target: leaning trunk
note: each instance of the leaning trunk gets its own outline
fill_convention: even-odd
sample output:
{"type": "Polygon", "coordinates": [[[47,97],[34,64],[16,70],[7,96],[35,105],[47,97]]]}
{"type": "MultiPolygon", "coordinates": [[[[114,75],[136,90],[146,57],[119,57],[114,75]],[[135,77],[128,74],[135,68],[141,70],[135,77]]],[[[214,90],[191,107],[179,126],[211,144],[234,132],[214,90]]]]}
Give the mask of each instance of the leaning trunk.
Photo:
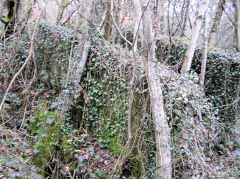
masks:
{"type": "MultiPolygon", "coordinates": [[[[86,21],[84,23],[87,33],[85,42],[79,42],[79,47],[78,45],[77,53],[79,53],[79,51],[82,51],[81,56],[82,54],[81,58],[77,59],[76,61],[72,62],[73,58],[70,57],[73,55],[70,55],[68,71],[66,81],[68,84],[73,85],[73,90],[62,90],[61,95],[60,93],[59,103],[61,104],[59,109],[61,114],[61,118],[65,118],[68,111],[71,106],[74,97],[75,99],[78,93],[79,95],[80,93],[80,86],[79,84],[81,80],[85,65],[86,65],[87,59],[89,52],[90,44],[91,46],[90,41],[88,33],[88,25],[86,21]],[[72,91],[74,95],[75,93],[75,96],[72,95],[72,91]],[[76,65],[71,65],[71,64],[75,64],[76,65]]],[[[89,9],[87,1],[86,0],[83,4],[84,10],[85,8],[84,17],[87,17],[89,14],[89,9]]],[[[78,25],[77,23],[77,27],[79,27],[78,25]]],[[[68,85],[66,86],[69,87],[68,85]]]]}
{"type": "Polygon", "coordinates": [[[202,57],[203,57],[202,60],[201,68],[200,81],[200,85],[203,86],[204,84],[206,69],[207,60],[208,48],[207,31],[207,27],[208,21],[207,14],[206,17],[204,19],[204,30],[203,35],[204,43],[202,57]]]}
{"type": "Polygon", "coordinates": [[[216,42],[217,36],[219,29],[220,22],[221,18],[224,8],[224,6],[226,2],[226,0],[219,0],[219,2],[216,13],[214,20],[209,36],[209,48],[213,48],[216,42]]]}
{"type": "Polygon", "coordinates": [[[199,3],[199,9],[193,26],[192,33],[188,48],[186,52],[184,58],[184,62],[181,71],[181,73],[187,73],[189,72],[191,67],[192,61],[196,47],[200,31],[203,18],[208,7],[209,1],[210,0],[201,0],[199,3]]]}
{"type": "Polygon", "coordinates": [[[155,124],[155,131],[156,147],[157,151],[156,156],[156,178],[171,179],[171,163],[170,140],[170,129],[168,125],[164,108],[163,98],[160,79],[159,78],[156,71],[156,63],[154,45],[152,21],[151,17],[150,8],[148,4],[142,7],[145,11],[143,17],[143,23],[144,45],[144,56],[145,62],[147,69],[147,77],[150,95],[152,112],[152,116],[155,124]]]}

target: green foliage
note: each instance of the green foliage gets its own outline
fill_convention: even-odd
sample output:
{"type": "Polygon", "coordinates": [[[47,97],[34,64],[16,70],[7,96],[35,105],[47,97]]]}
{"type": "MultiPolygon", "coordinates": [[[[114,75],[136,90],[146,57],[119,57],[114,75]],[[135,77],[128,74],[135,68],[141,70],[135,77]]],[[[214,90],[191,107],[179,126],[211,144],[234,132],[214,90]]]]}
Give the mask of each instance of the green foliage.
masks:
{"type": "Polygon", "coordinates": [[[66,1],[62,1],[64,2],[63,6],[65,7],[69,5],[70,4],[69,0],[64,0],[66,1]]]}
{"type": "MultiPolygon", "coordinates": [[[[81,170],[90,165],[78,152],[78,162],[75,158],[76,151],[89,150],[89,145],[78,132],[78,125],[96,136],[101,147],[111,150],[114,156],[118,157],[127,142],[127,130],[129,87],[133,66],[131,53],[119,46],[109,45],[109,49],[102,46],[102,41],[96,36],[92,37],[92,45],[88,65],[84,70],[83,78],[79,83],[79,94],[75,94],[71,81],[66,81],[68,65],[72,67],[70,73],[74,75],[76,62],[81,57],[80,44],[84,39],[84,34],[76,34],[73,30],[59,26],[53,28],[42,21],[36,39],[35,54],[38,67],[38,80],[34,87],[38,86],[42,96],[42,91],[51,89],[55,92],[47,103],[43,103],[44,99],[30,96],[40,104],[33,115],[30,111],[29,130],[34,137],[34,163],[40,168],[40,173],[44,176],[43,172],[49,164],[55,166],[57,159],[57,154],[61,155],[61,162],[71,164],[70,173],[76,172],[78,177],[82,176],[81,170]],[[61,109],[61,104],[56,97],[61,92],[63,99],[68,94],[75,97],[71,105],[71,109],[65,120],[60,118],[57,109],[61,109]],[[71,61],[69,59],[71,48],[73,52],[71,61]]],[[[238,109],[231,106],[226,110],[219,111],[216,107],[233,102],[236,96],[235,88],[239,87],[239,76],[238,63],[230,60],[225,54],[210,53],[206,79],[205,95],[201,88],[197,85],[200,66],[201,54],[199,50],[195,54],[193,65],[194,72],[189,75],[179,75],[177,71],[179,67],[174,71],[168,66],[157,64],[158,73],[163,85],[164,103],[168,121],[171,128],[171,144],[175,178],[192,178],[201,175],[204,171],[218,173],[230,166],[228,162],[232,158],[224,154],[230,153],[224,148],[233,144],[220,135],[224,126],[233,126],[236,112],[238,109]],[[204,164],[204,166],[199,157],[209,158],[213,161],[204,164]],[[226,160],[219,160],[223,158],[218,153],[226,156],[226,160]]],[[[148,93],[148,89],[144,66],[139,56],[134,87],[134,97],[132,113],[132,129],[133,133],[142,125],[133,145],[133,150],[126,164],[128,172],[134,177],[140,178],[145,170],[146,178],[154,178],[154,172],[156,156],[154,133],[154,126],[151,117],[150,102],[146,103],[146,110],[144,107],[148,93]],[[146,119],[142,118],[146,115],[146,119]]],[[[29,38],[23,35],[21,39],[13,38],[5,43],[8,44],[0,49],[4,52],[2,60],[7,68],[3,68],[0,74],[1,85],[7,76],[12,77],[18,68],[11,68],[20,66],[26,58],[29,46],[29,38]],[[12,59],[13,55],[16,59],[12,59]]],[[[169,63],[173,66],[178,64],[186,49],[186,44],[173,44],[169,56],[169,63]]],[[[11,92],[4,110],[10,110],[22,105],[26,93],[11,92]]],[[[169,51],[158,43],[157,58],[165,58],[169,51]]],[[[106,178],[106,173],[97,171],[90,175],[94,178],[106,178]]],[[[23,74],[33,75],[33,62],[23,74]]],[[[91,159],[100,158],[92,151],[90,155],[91,159]]],[[[62,176],[67,176],[65,169],[61,167],[60,172],[62,176]]],[[[235,172],[237,173],[239,168],[236,163],[235,172]]],[[[0,100],[3,92],[0,87],[0,100]]],[[[80,24],[84,24],[84,18],[80,24]]],[[[231,176],[231,170],[227,175],[231,176]]],[[[8,120],[8,115],[4,119],[8,120]]],[[[124,150],[123,157],[126,154],[124,150]]]]}
{"type": "Polygon", "coordinates": [[[36,139],[33,151],[35,155],[34,159],[34,163],[41,169],[45,169],[44,168],[51,159],[56,153],[56,148],[59,144],[61,137],[61,121],[59,116],[57,112],[56,111],[52,112],[48,111],[47,105],[43,103],[43,105],[39,107],[32,118],[30,120],[31,124],[30,125],[30,130],[32,134],[33,135],[34,135],[36,139]]]}
{"type": "Polygon", "coordinates": [[[73,160],[72,156],[74,155],[74,151],[79,148],[78,141],[73,140],[76,133],[68,123],[63,123],[62,119],[61,119],[58,110],[50,111],[50,104],[52,104],[48,102],[44,102],[46,103],[41,104],[37,110],[34,115],[30,120],[30,130],[32,135],[34,135],[35,140],[35,144],[33,147],[33,151],[35,155],[34,159],[34,163],[40,170],[41,175],[44,176],[44,170],[47,166],[55,163],[54,159],[57,158],[57,154],[61,153],[63,155],[62,158],[64,162],[70,162],[73,160]]]}
{"type": "MultiPolygon", "coordinates": [[[[239,61],[235,60],[236,56],[233,54],[222,51],[208,53],[207,72],[205,81],[204,94],[200,86],[195,86],[198,81],[198,75],[201,67],[202,53],[200,49],[196,50],[193,60],[192,69],[193,72],[189,75],[182,75],[182,77],[178,77],[171,73],[163,72],[162,78],[168,81],[164,88],[164,94],[166,111],[172,127],[171,135],[174,149],[173,158],[185,158],[188,164],[193,169],[181,168],[181,172],[188,176],[200,176],[199,170],[194,170],[202,162],[198,162],[199,158],[195,157],[193,153],[198,153],[202,150],[205,156],[212,158],[218,156],[218,154],[225,155],[234,148],[234,133],[236,117],[239,112],[239,102],[232,104],[237,98],[239,91],[239,82],[240,78],[239,61]],[[232,136],[227,140],[226,136],[232,136]],[[179,151],[178,147],[183,145],[179,151]],[[199,144],[194,144],[197,140],[199,144]],[[197,147],[200,143],[201,147],[197,147]]],[[[168,63],[178,72],[180,68],[181,61],[187,48],[186,44],[175,42],[171,46],[169,52],[169,47],[159,41],[157,44],[157,56],[160,60],[169,57],[168,63]]],[[[228,166],[227,160],[233,160],[234,153],[232,156],[228,156],[225,161],[215,161],[214,165],[210,165],[215,171],[219,171],[228,166]]],[[[227,175],[233,172],[233,168],[227,175]]],[[[158,71],[162,72],[162,68],[158,71]]]]}
{"type": "MultiPolygon", "coordinates": [[[[78,51],[77,46],[78,45],[77,41],[74,41],[74,31],[65,27],[58,26],[54,29],[45,22],[41,21],[40,25],[39,30],[36,37],[36,55],[38,58],[38,71],[42,81],[44,84],[49,83],[59,93],[65,84],[64,81],[65,81],[68,68],[67,68],[69,61],[68,61],[70,53],[71,48],[73,48],[73,54],[78,51]]],[[[76,58],[79,58],[81,54],[77,54],[74,58],[73,63],[76,58]]]]}
{"type": "Polygon", "coordinates": [[[27,4],[27,0],[21,0],[21,2],[20,2],[22,6],[26,6],[27,4]]]}
{"type": "MultiPolygon", "coordinates": [[[[128,112],[129,82],[131,77],[132,69],[131,64],[127,64],[121,63],[123,59],[133,58],[130,53],[121,53],[122,48],[113,46],[106,51],[105,47],[96,46],[90,50],[94,55],[89,64],[86,70],[91,72],[91,78],[85,78],[83,82],[88,84],[87,95],[87,102],[85,111],[84,126],[86,128],[98,137],[98,141],[101,147],[106,147],[112,152],[114,156],[118,157],[125,145],[127,140],[127,127],[128,112]]],[[[143,115],[143,105],[147,94],[142,93],[146,87],[146,79],[142,70],[139,75],[134,93],[135,99],[133,103],[132,120],[132,132],[134,133],[142,121],[143,115]]],[[[129,160],[133,166],[130,170],[136,175],[137,172],[139,177],[139,167],[142,163],[141,159],[135,160],[138,155],[137,149],[135,149],[129,158],[129,160]]],[[[149,131],[142,131],[142,135],[144,135],[145,139],[153,142],[152,131],[147,127],[149,131]]],[[[144,125],[151,127],[151,122],[147,120],[144,125]]],[[[124,156],[126,151],[123,151],[124,156]]],[[[146,113],[147,119],[149,117],[146,113]]],[[[147,147],[145,144],[143,148],[147,147]]],[[[140,142],[139,138],[138,142],[140,142]]]]}
{"type": "MultiPolygon", "coordinates": [[[[106,146],[113,152],[115,156],[119,155],[124,145],[123,141],[126,137],[124,134],[124,125],[126,124],[127,112],[127,104],[126,100],[127,92],[127,86],[124,82],[120,82],[120,84],[116,86],[116,79],[114,76],[110,76],[106,70],[103,75],[103,79],[88,79],[89,88],[88,93],[88,97],[90,101],[87,106],[86,111],[86,117],[87,121],[84,125],[87,127],[99,137],[99,141],[102,146],[106,146]]],[[[100,69],[102,67],[99,65],[100,69]]]]}
{"type": "MultiPolygon", "coordinates": [[[[234,59],[237,59],[237,55],[227,51],[219,50],[215,51],[211,51],[208,53],[207,70],[204,90],[206,94],[212,101],[215,107],[217,107],[229,104],[235,101],[236,99],[239,83],[240,76],[239,65],[239,61],[234,59]]],[[[187,48],[186,44],[177,42],[179,41],[174,41],[170,49],[170,53],[168,54],[168,47],[164,44],[158,40],[157,47],[157,57],[161,59],[168,57],[169,59],[168,63],[171,65],[176,67],[177,70],[182,66],[179,66],[180,62],[184,55],[187,48]]],[[[234,124],[236,117],[235,105],[234,105],[225,110],[221,110],[219,114],[222,121],[228,123],[234,124]]],[[[198,74],[200,74],[201,65],[202,57],[202,51],[199,49],[197,49],[194,55],[192,66],[192,70],[198,74]]],[[[228,125],[227,125],[229,130],[233,127],[228,125]]]]}
{"type": "Polygon", "coordinates": [[[1,149],[0,164],[0,173],[10,178],[40,178],[40,176],[36,174],[36,170],[37,170],[36,166],[32,165],[32,160],[29,156],[29,151],[31,151],[31,145],[27,136],[23,137],[23,133],[19,131],[18,132],[10,130],[5,127],[1,125],[0,126],[0,141],[1,139],[0,145],[1,149]]]}

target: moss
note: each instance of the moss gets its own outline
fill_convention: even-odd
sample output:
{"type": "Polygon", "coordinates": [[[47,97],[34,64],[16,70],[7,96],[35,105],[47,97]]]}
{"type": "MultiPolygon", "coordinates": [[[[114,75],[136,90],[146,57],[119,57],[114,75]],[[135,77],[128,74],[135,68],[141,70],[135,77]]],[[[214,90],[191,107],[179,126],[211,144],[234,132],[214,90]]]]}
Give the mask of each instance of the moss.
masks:
{"type": "Polygon", "coordinates": [[[135,164],[131,171],[132,171],[132,175],[135,176],[140,177],[140,175],[142,172],[142,165],[140,160],[138,160],[134,162],[135,164]]]}
{"type": "Polygon", "coordinates": [[[98,140],[112,152],[114,156],[119,156],[123,148],[124,140],[127,136],[123,132],[126,116],[126,109],[127,104],[125,99],[127,95],[127,91],[124,89],[118,87],[118,83],[112,79],[111,79],[106,74],[104,79],[98,78],[98,76],[92,79],[93,83],[90,87],[89,96],[93,98],[88,105],[85,114],[89,115],[85,117],[89,120],[84,121],[86,126],[86,122],[88,123],[90,131],[98,136],[100,140],[98,140]],[[119,95],[116,94],[117,91],[121,91],[121,94],[119,95]]]}
{"type": "MultiPolygon", "coordinates": [[[[98,133],[100,134],[98,134],[99,140],[100,138],[102,139],[98,141],[101,143],[99,144],[104,144],[104,145],[107,149],[111,151],[114,157],[118,157],[124,147],[123,142],[124,142],[121,138],[120,136],[122,136],[117,134],[113,135],[109,135],[111,134],[111,131],[104,130],[98,133]]],[[[96,131],[96,128],[91,128],[91,133],[93,133],[93,131],[96,131]]]]}
{"type": "Polygon", "coordinates": [[[69,139],[65,136],[62,138],[61,145],[63,155],[64,161],[67,163],[71,162],[73,159],[74,148],[75,149],[79,149],[80,147],[79,145],[75,146],[73,141],[69,142],[69,139]]]}
{"type": "Polygon", "coordinates": [[[107,144],[108,149],[112,152],[115,157],[119,156],[119,155],[121,152],[123,148],[123,144],[122,146],[118,141],[118,137],[114,136],[115,137],[106,137],[106,139],[110,141],[108,145],[107,144]]]}
{"type": "Polygon", "coordinates": [[[48,163],[56,153],[56,146],[58,145],[61,138],[61,121],[59,116],[57,112],[50,112],[43,108],[39,108],[34,115],[34,117],[31,122],[30,128],[31,132],[36,138],[36,143],[33,151],[36,155],[34,158],[34,163],[40,170],[41,168],[40,174],[44,174],[43,172],[48,163]]]}

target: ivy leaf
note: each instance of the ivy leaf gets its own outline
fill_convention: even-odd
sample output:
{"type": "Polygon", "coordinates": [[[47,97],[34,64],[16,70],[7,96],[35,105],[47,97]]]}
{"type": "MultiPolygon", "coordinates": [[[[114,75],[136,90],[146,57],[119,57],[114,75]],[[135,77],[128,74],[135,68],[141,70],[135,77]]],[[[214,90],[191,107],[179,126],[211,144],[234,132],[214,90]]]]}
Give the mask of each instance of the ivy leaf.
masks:
{"type": "Polygon", "coordinates": [[[84,157],[83,156],[79,156],[78,159],[78,160],[81,164],[84,160],[84,157]]]}
{"type": "Polygon", "coordinates": [[[53,122],[53,120],[49,118],[46,120],[47,125],[48,123],[50,126],[53,122]]]}

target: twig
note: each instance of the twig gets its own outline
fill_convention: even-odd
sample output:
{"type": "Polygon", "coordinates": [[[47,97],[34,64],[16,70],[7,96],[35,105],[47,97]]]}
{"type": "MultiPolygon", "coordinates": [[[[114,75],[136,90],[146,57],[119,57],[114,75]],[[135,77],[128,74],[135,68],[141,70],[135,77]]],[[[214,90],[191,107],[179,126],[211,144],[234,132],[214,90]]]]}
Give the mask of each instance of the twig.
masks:
{"type": "Polygon", "coordinates": [[[62,24],[63,26],[68,22],[75,12],[79,9],[80,5],[78,5],[78,6],[68,17],[62,24]]]}
{"type": "Polygon", "coordinates": [[[105,44],[105,45],[108,49],[109,47],[105,39],[99,30],[94,23],[85,16],[82,14],[78,12],[78,13],[81,17],[85,18],[86,21],[93,25],[93,26],[97,31],[103,40],[105,44]]]}
{"type": "Polygon", "coordinates": [[[69,170],[69,166],[66,166],[65,168],[70,178],[70,179],[74,179],[73,178],[69,170]]]}
{"type": "MultiPolygon", "coordinates": [[[[112,179],[114,178],[114,174],[118,171],[120,171],[124,163],[125,163],[133,149],[134,149],[134,145],[136,141],[137,137],[137,135],[143,127],[146,117],[146,113],[144,113],[144,115],[142,119],[142,122],[140,124],[138,128],[132,136],[133,139],[134,137],[132,148],[131,146],[128,150],[128,148],[130,141],[129,139],[123,148],[118,158],[116,163],[113,168],[113,170],[108,178],[108,179],[112,179]],[[121,157],[126,149],[127,149],[125,159],[124,157],[121,161],[121,157]],[[120,166],[119,167],[119,168],[116,167],[120,166]]],[[[149,97],[148,95],[145,101],[144,110],[144,112],[147,107],[148,99],[149,101],[149,97]]]]}
{"type": "Polygon", "coordinates": [[[224,11],[229,20],[233,26],[236,26],[235,23],[228,13],[226,11],[224,7],[224,11]]]}
{"type": "MultiPolygon", "coordinates": [[[[233,102],[232,103],[220,106],[214,107],[211,109],[215,109],[224,107],[229,107],[235,104],[240,101],[240,98],[237,99],[233,102]]],[[[228,108],[224,109],[226,110],[228,108]]]]}
{"type": "Polygon", "coordinates": [[[2,112],[2,109],[5,101],[7,97],[8,93],[12,86],[14,82],[19,75],[23,70],[27,64],[30,60],[32,56],[34,48],[34,38],[36,34],[40,19],[42,13],[44,8],[45,8],[46,4],[44,2],[44,5],[37,19],[34,29],[31,39],[31,43],[29,55],[28,57],[20,69],[14,76],[11,81],[7,89],[0,105],[0,112],[2,112]]]}
{"type": "Polygon", "coordinates": [[[112,14],[105,3],[105,2],[102,1],[108,12],[111,16],[112,20],[114,24],[114,25],[118,31],[121,37],[131,46],[134,45],[132,43],[125,38],[117,24],[114,19],[113,15],[112,14]]]}

